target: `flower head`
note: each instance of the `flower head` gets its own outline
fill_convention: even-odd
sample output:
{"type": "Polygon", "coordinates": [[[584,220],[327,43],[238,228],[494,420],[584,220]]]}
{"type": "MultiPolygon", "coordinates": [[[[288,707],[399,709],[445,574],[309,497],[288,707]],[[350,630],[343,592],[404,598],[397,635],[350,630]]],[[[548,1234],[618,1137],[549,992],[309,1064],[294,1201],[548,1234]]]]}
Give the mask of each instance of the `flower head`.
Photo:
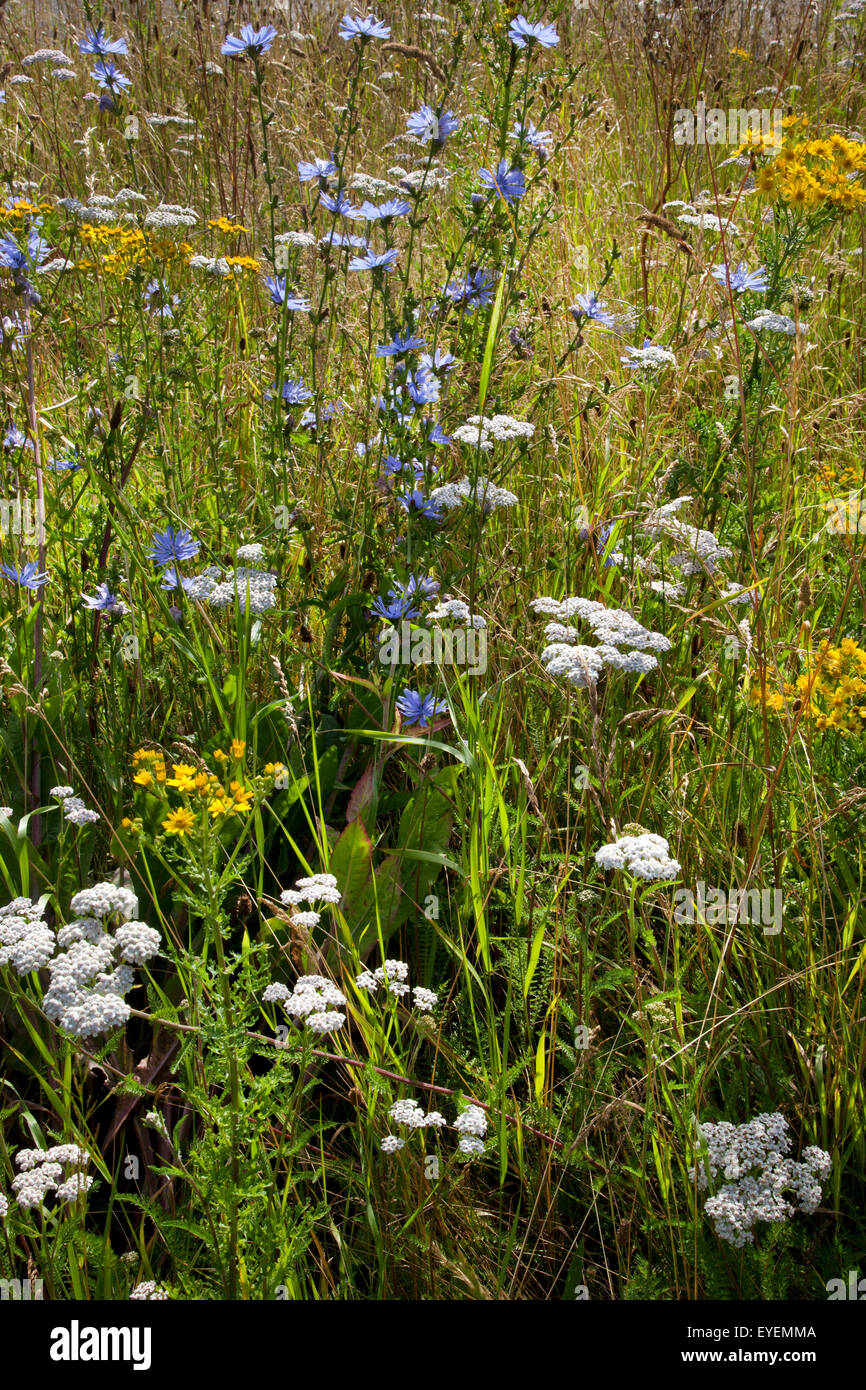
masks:
{"type": "Polygon", "coordinates": [[[169,813],[168,817],[162,822],[163,829],[170,835],[177,835],[182,838],[194,828],[195,818],[192,812],[185,808],[177,808],[169,813]]]}
{"type": "Polygon", "coordinates": [[[363,43],[373,38],[386,40],[390,38],[391,28],[372,15],[366,17],[343,15],[338,32],[340,37],[345,41],[350,41],[357,38],[363,43]]]}
{"type": "Polygon", "coordinates": [[[38,565],[34,562],[28,562],[19,570],[15,567],[5,563],[0,566],[0,573],[18,586],[35,592],[49,581],[48,573],[38,573],[38,565]]]}
{"type": "Polygon", "coordinates": [[[162,318],[172,318],[174,314],[174,309],[180,305],[180,296],[172,294],[164,283],[154,279],[147,284],[144,295],[144,307],[150,312],[162,318]]]}
{"type": "Polygon", "coordinates": [[[23,249],[11,234],[7,233],[0,238],[0,268],[12,271],[14,291],[36,306],[41,303],[41,298],[25,272],[32,270],[39,271],[44,264],[50,252],[49,244],[39,235],[39,223],[37,222],[28,233],[26,249],[23,249]]]}
{"type": "Polygon", "coordinates": [[[668,349],[653,344],[649,338],[645,338],[641,348],[627,346],[625,355],[620,358],[623,365],[631,369],[645,369],[651,371],[656,371],[668,366],[676,366],[676,360],[674,354],[668,349]]]}
{"type": "Polygon", "coordinates": [[[387,222],[395,217],[407,215],[411,210],[411,205],[404,199],[392,198],[378,205],[365,200],[356,214],[356,220],[377,221],[387,222]]]}
{"type": "Polygon", "coordinates": [[[220,51],[223,55],[235,58],[249,57],[255,59],[267,53],[277,35],[277,30],[269,23],[256,30],[250,23],[241,27],[240,36],[228,35],[220,51]]]}
{"type": "Polygon", "coordinates": [[[314,393],[306,387],[302,377],[298,381],[284,380],[281,393],[283,401],[290,406],[295,406],[304,404],[313,398],[314,393]]]}
{"type": "Polygon", "coordinates": [[[126,42],[123,38],[114,40],[107,38],[103,24],[99,24],[95,30],[88,23],[85,27],[85,38],[79,41],[79,49],[81,53],[97,56],[105,56],[111,53],[125,54],[129,51],[126,42]]]}
{"type": "Polygon", "coordinates": [[[356,220],[361,216],[360,211],[348,198],[343,189],[337,191],[336,197],[323,192],[319,200],[320,204],[325,210],[344,217],[350,220],[356,220]]]}
{"type": "Polygon", "coordinates": [[[401,695],[396,702],[396,707],[404,717],[404,721],[409,725],[416,725],[422,728],[428,727],[430,720],[438,714],[446,712],[448,707],[444,700],[436,700],[432,694],[422,695],[415,691],[408,689],[403,691],[401,695]]]}
{"type": "Polygon", "coordinates": [[[125,613],[125,606],[110,591],[107,583],[103,583],[98,586],[96,596],[90,596],[82,593],[82,599],[85,609],[106,612],[121,616],[125,613]]]}
{"type": "Polygon", "coordinates": [[[492,302],[495,279],[491,273],[477,268],[465,276],[463,280],[452,282],[447,286],[444,292],[456,307],[461,307],[466,314],[471,315],[478,307],[486,307],[492,302]]]}
{"type": "Polygon", "coordinates": [[[493,191],[511,207],[525,195],[525,178],[523,173],[520,169],[510,167],[507,160],[501,159],[495,172],[484,168],[480,169],[478,176],[484,186],[493,191]]]}
{"type": "Polygon", "coordinates": [[[427,498],[417,485],[411,492],[399,495],[399,501],[404,510],[411,515],[419,515],[431,520],[438,521],[441,517],[440,506],[433,496],[427,498]]]}
{"type": "Polygon", "coordinates": [[[405,619],[411,619],[419,616],[420,610],[413,607],[410,599],[405,595],[390,589],[387,601],[381,597],[377,597],[373,605],[373,612],[382,618],[392,623],[405,619]]]}
{"type": "Polygon", "coordinates": [[[291,312],[310,312],[311,304],[308,298],[287,293],[287,284],[286,277],[264,277],[264,283],[275,306],[280,307],[284,306],[291,312]]]}
{"type": "Polygon", "coordinates": [[[569,311],[580,326],[583,321],[595,321],[608,328],[613,328],[615,324],[614,316],[606,311],[606,302],[597,299],[594,290],[587,293],[578,295],[575,303],[570,306],[569,311]]]}
{"type": "Polygon", "coordinates": [[[754,271],[749,271],[746,262],[742,261],[729,274],[729,267],[724,264],[715,267],[712,271],[712,277],[724,288],[729,284],[732,291],[739,294],[749,291],[757,293],[764,293],[767,289],[766,267],[762,266],[757,267],[754,271]]]}
{"type": "Polygon", "coordinates": [[[23,448],[33,449],[33,442],[27,434],[18,426],[13,423],[10,423],[3,437],[3,447],[8,450],[13,450],[23,448]]]}
{"type": "Polygon", "coordinates": [[[364,255],[352,257],[349,262],[348,269],[354,271],[377,270],[382,269],[390,272],[394,270],[400,252],[394,247],[380,254],[369,251],[364,255]]]}
{"type": "Polygon", "coordinates": [[[376,351],[376,357],[381,358],[393,356],[400,356],[417,351],[425,346],[425,340],[407,330],[405,334],[395,333],[391,343],[377,346],[376,351]]]}
{"type": "Polygon", "coordinates": [[[160,588],[165,591],[170,592],[181,587],[186,593],[192,590],[195,581],[191,578],[179,576],[176,568],[172,565],[165,570],[162,577],[160,588]]]}
{"type": "Polygon", "coordinates": [[[595,854],[596,862],[605,869],[626,869],[636,878],[650,881],[674,879],[680,873],[681,864],[669,856],[669,844],[665,838],[645,831],[639,835],[620,835],[615,842],[602,846],[595,854]]]}
{"type": "Polygon", "coordinates": [[[99,87],[110,92],[112,96],[121,95],[132,86],[131,80],[117,68],[113,61],[101,59],[96,62],[91,75],[99,87]]]}
{"type": "Polygon", "coordinates": [[[424,104],[407,118],[407,130],[422,143],[433,142],[435,147],[441,148],[449,136],[459,128],[459,122],[449,109],[438,114],[428,105],[424,104]]]}
{"type": "Polygon", "coordinates": [[[520,142],[525,144],[541,156],[546,157],[549,151],[548,147],[552,138],[552,132],[538,129],[530,120],[525,127],[516,121],[511,132],[512,137],[520,142]]]}
{"type": "Polygon", "coordinates": [[[302,161],[297,164],[299,179],[302,183],[318,180],[323,187],[326,185],[328,178],[337,172],[337,167],[333,160],[314,157],[313,161],[302,161]]]}
{"type": "Polygon", "coordinates": [[[518,15],[510,24],[508,34],[513,45],[518,48],[531,47],[538,45],[545,48],[553,48],[558,46],[559,39],[554,26],[541,23],[532,24],[522,15],[518,15]]]}
{"type": "Polygon", "coordinates": [[[188,529],[175,530],[170,524],[164,532],[156,535],[149,557],[157,567],[180,562],[194,557],[200,551],[200,543],[192,537],[188,529]]]}

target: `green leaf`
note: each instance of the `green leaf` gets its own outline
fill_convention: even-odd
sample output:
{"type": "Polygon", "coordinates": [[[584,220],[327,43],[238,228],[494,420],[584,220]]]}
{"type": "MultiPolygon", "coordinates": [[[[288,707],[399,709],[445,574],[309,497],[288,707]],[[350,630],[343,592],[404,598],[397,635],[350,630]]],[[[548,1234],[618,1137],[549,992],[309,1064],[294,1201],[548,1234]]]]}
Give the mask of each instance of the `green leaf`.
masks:
{"type": "Polygon", "coordinates": [[[492,367],[493,356],[503,307],[507,282],[507,277],[504,272],[500,277],[499,285],[491,314],[482,366],[479,389],[479,414],[482,414],[488,388],[492,367]]]}
{"type": "Polygon", "coordinates": [[[356,820],[349,823],[336,842],[330,857],[330,872],[335,876],[343,898],[342,910],[351,928],[363,907],[372,874],[372,843],[362,822],[356,820]]]}

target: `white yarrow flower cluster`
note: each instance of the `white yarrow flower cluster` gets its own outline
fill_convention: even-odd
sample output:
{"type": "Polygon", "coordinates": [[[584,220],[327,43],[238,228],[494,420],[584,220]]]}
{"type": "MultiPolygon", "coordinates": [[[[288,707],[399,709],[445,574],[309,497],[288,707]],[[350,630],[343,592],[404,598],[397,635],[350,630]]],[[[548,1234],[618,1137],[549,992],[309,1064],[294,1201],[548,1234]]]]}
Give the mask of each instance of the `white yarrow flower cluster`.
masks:
{"type": "MultiPolygon", "coordinates": [[[[651,582],[649,588],[667,598],[679,599],[685,595],[686,589],[680,579],[696,575],[713,576],[719,598],[733,605],[753,604],[758,591],[754,586],[734,583],[721,572],[720,566],[732,557],[732,549],[721,544],[713,532],[684,523],[676,514],[694,499],[686,494],[649,511],[640,523],[640,531],[655,541],[668,541],[678,548],[664,560],[665,571],[679,571],[678,580],[658,580],[651,582]]],[[[652,559],[635,554],[634,560],[637,567],[646,573],[659,574],[659,568],[652,559]]],[[[751,635],[746,646],[751,649],[751,635]]]]}
{"type": "Polygon", "coordinates": [[[58,1199],[71,1204],[78,1200],[81,1196],[86,1196],[94,1182],[94,1177],[79,1173],[75,1173],[56,1187],[56,1195],[58,1199]]]}
{"type": "Polygon", "coordinates": [[[265,988],[263,996],[265,1002],[281,1002],[286,1013],[304,1023],[314,1032],[325,1034],[339,1029],[345,1022],[345,1015],[337,1011],[346,1005],[346,998],[333,982],[320,975],[307,975],[299,978],[291,992],[284,984],[274,983],[265,988]]]}
{"type": "Polygon", "coordinates": [[[470,417],[465,424],[456,428],[451,435],[453,439],[470,447],[489,452],[495,442],[508,443],[517,440],[530,440],[534,434],[534,427],[531,423],[518,420],[508,415],[498,414],[492,417],[475,415],[470,417]]]}
{"type": "Polygon", "coordinates": [[[789,1157],[792,1141],[787,1121],[781,1113],[764,1113],[747,1123],[737,1126],[727,1122],[701,1124],[698,1131],[707,1151],[705,1159],[689,1171],[689,1177],[704,1192],[714,1178],[723,1177],[724,1185],[705,1202],[705,1211],[712,1219],[718,1237],[738,1249],[754,1242],[754,1225],[759,1221],[778,1222],[787,1220],[799,1210],[807,1214],[813,1214],[820,1203],[823,1183],[830,1173],[832,1162],[829,1154],[815,1146],[806,1147],[799,1163],[789,1157]]]}
{"type": "Polygon", "coordinates": [[[402,996],[410,992],[410,987],[406,982],[408,978],[409,968],[407,964],[395,959],[388,959],[373,972],[364,971],[356,977],[356,987],[364,990],[375,991],[382,985],[386,986],[389,993],[398,996],[402,996]]]}
{"type": "Polygon", "coordinates": [[[232,607],[237,599],[241,611],[257,615],[267,612],[276,606],[275,588],[277,581],[277,574],[252,568],[239,567],[229,571],[225,579],[212,585],[206,595],[206,600],[211,607],[219,608],[232,607]]]}
{"type": "Polygon", "coordinates": [[[685,225],[691,226],[720,235],[724,232],[728,236],[739,236],[739,228],[729,220],[724,220],[714,213],[698,212],[692,210],[678,215],[676,220],[685,225]]]}
{"type": "MultiPolygon", "coordinates": [[[[155,113],[145,114],[145,121],[150,128],[157,128],[175,127],[183,129],[189,129],[195,127],[195,122],[194,118],[177,115],[163,115],[155,113]]],[[[174,205],[160,205],[170,207],[175,210],[174,205]]],[[[191,211],[186,208],[181,211],[191,211]]]]}
{"type": "Polygon", "coordinates": [[[388,1112],[390,1117],[395,1123],[405,1125],[413,1129],[418,1129],[428,1127],[443,1127],[448,1123],[439,1111],[424,1112],[417,1100],[413,1099],[404,1099],[393,1103],[388,1112]]]}
{"type": "MultiPolygon", "coordinates": [[[[444,1117],[437,1111],[432,1111],[426,1114],[415,1099],[408,1099],[395,1102],[387,1112],[394,1123],[404,1125],[414,1130],[429,1127],[442,1127],[447,1123],[444,1117]]],[[[405,1140],[396,1136],[388,1135],[381,1140],[380,1149],[385,1153],[396,1153],[405,1146],[405,1140]]]]}
{"type": "Polygon", "coordinates": [[[364,970],[357,976],[355,984],[358,989],[374,993],[381,987],[385,987],[390,995],[402,998],[411,993],[414,1006],[421,1013],[430,1013],[438,1002],[438,994],[419,985],[410,989],[408,982],[409,968],[407,964],[395,959],[389,959],[374,971],[364,970]]]}
{"type": "MultiPolygon", "coordinates": [[[[199,220],[198,213],[192,208],[169,204],[161,204],[147,214],[144,220],[145,229],[170,232],[183,228],[190,228],[196,226],[199,220]]],[[[147,124],[156,124],[155,120],[151,118],[147,124]]],[[[163,123],[172,118],[163,118],[163,123]]]]}
{"type": "Polygon", "coordinates": [[[20,977],[44,967],[54,954],[56,943],[54,934],[44,919],[44,909],[22,897],[15,900],[0,910],[0,965],[10,965],[20,977]]]}
{"type": "Polygon", "coordinates": [[[260,563],[264,558],[264,546],[258,542],[243,545],[239,547],[236,553],[236,559],[243,561],[249,561],[255,563],[260,563]]]}
{"type": "Polygon", "coordinates": [[[485,476],[480,476],[474,483],[469,477],[465,477],[458,482],[445,484],[432,490],[430,494],[430,501],[440,508],[452,510],[461,506],[467,501],[472,501],[481,507],[483,513],[488,514],[498,509],[516,506],[518,502],[516,495],[505,489],[498,486],[485,476]]]}
{"type": "Polygon", "coordinates": [[[275,244],[290,246],[299,249],[304,249],[316,246],[317,240],[314,234],[306,231],[292,231],[279,235],[275,239],[275,244]]]}
{"type": "Polygon", "coordinates": [[[63,1168],[80,1169],[89,1161],[89,1153],[74,1144],[62,1144],[46,1149],[23,1149],[16,1154],[15,1162],[20,1171],[11,1184],[18,1206],[25,1209],[41,1206],[49,1193],[55,1193],[60,1200],[70,1203],[87,1193],[94,1180],[77,1171],[64,1177],[63,1168]]]}
{"type": "Polygon", "coordinates": [[[676,367],[676,359],[674,354],[671,350],[659,345],[649,344],[640,348],[631,346],[627,350],[627,355],[621,358],[623,364],[635,368],[650,371],[657,371],[666,367],[676,367]]]}
{"type": "Polygon", "coordinates": [[[466,1154],[475,1154],[483,1152],[484,1146],[483,1141],[487,1131],[488,1123],[486,1113],[478,1105],[470,1104],[457,1118],[452,1127],[461,1135],[458,1146],[459,1152],[466,1154]]]}
{"type": "MultiPolygon", "coordinates": [[[[312,904],[323,903],[338,905],[342,896],[333,875],[325,873],[299,879],[293,889],[282,891],[280,898],[282,905],[295,909],[302,903],[312,904]]],[[[295,910],[292,915],[294,921],[300,926],[308,930],[314,928],[320,920],[321,914],[315,911],[299,912],[295,910]]]]}
{"type": "Polygon", "coordinates": [[[130,964],[141,965],[159,952],[161,941],[159,932],[138,921],[132,921],[123,924],[115,930],[114,941],[121,960],[130,964]]]}
{"type": "MultiPolygon", "coordinates": [[[[680,570],[685,576],[700,573],[714,574],[721,562],[731,558],[732,552],[730,548],[721,545],[713,532],[688,525],[670,514],[658,519],[658,514],[652,514],[643,524],[642,529],[654,536],[662,535],[682,547],[667,560],[667,567],[680,570]]],[[[690,498],[675,499],[682,503],[690,498]]]]}
{"type": "Polygon", "coordinates": [[[460,622],[477,630],[485,629],[487,625],[483,616],[472,613],[465,601],[451,598],[444,594],[438,605],[428,612],[427,617],[430,622],[441,622],[449,618],[460,622]]]}
{"type": "Polygon", "coordinates": [[[807,332],[807,324],[801,320],[798,325],[790,318],[767,309],[762,309],[745,325],[754,332],[768,332],[779,335],[794,336],[798,331],[801,335],[807,332]]]}
{"type": "Polygon", "coordinates": [[[44,1012],[66,1031],[82,1038],[104,1033],[124,1024],[131,1013],[124,997],[134,984],[133,964],[140,965],[158,953],[161,941],[159,933],[138,921],[130,920],[138,910],[138,899],[130,889],[110,883],[100,883],[73,896],[70,909],[78,916],[58,932],[57,943],[62,951],[47,963],[52,982],[43,999],[44,1012]],[[120,918],[113,932],[109,928],[109,920],[120,918]]]}
{"type": "Polygon", "coordinates": [[[69,67],[71,61],[66,54],[59,50],[51,49],[40,49],[25,56],[21,61],[23,66],[46,63],[54,66],[69,67]]]}
{"type": "Polygon", "coordinates": [[[231,266],[225,257],[210,257],[199,254],[191,256],[188,262],[189,267],[194,270],[203,270],[208,274],[223,278],[229,277],[237,271],[236,267],[231,266]]]}
{"type": "Polygon", "coordinates": [[[151,1301],[162,1301],[169,1300],[169,1293],[152,1281],[145,1281],[137,1283],[130,1294],[130,1300],[151,1301]]]}
{"type": "Polygon", "coordinates": [[[604,870],[625,869],[635,877],[648,881],[675,879],[681,868],[680,863],[670,857],[668,841],[664,837],[646,832],[641,834],[619,836],[615,842],[604,845],[595,854],[595,860],[604,870]]]}
{"type": "Polygon", "coordinates": [[[79,826],[100,821],[100,815],[95,811],[88,809],[81,798],[75,795],[72,786],[61,785],[51,789],[50,794],[53,798],[61,801],[63,817],[71,823],[79,826]]]}
{"type": "Polygon", "coordinates": [[[125,921],[132,919],[138,911],[139,907],[137,896],[131,889],[109,882],[103,882],[82,890],[73,896],[70,903],[71,911],[78,917],[95,917],[102,920],[112,916],[119,916],[125,921]]]}
{"type": "Polygon", "coordinates": [[[559,601],[546,597],[534,599],[530,606],[534,612],[566,620],[575,616],[586,623],[602,645],[595,647],[579,644],[579,630],[558,621],[548,624],[544,631],[548,644],[541,653],[541,663],[551,677],[563,677],[578,688],[595,685],[605,666],[638,674],[646,674],[658,665],[655,654],[668,651],[672,645],[668,638],[645,627],[624,610],[606,608],[604,604],[578,597],[559,601]]]}

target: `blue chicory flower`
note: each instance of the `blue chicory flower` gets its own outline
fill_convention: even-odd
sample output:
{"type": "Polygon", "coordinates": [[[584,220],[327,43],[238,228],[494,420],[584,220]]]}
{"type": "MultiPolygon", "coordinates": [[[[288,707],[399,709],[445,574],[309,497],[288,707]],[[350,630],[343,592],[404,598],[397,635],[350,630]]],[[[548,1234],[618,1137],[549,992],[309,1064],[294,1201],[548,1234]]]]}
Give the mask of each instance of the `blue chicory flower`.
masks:
{"type": "Polygon", "coordinates": [[[491,273],[477,268],[465,276],[463,280],[454,282],[448,285],[444,292],[454,305],[462,308],[466,314],[472,314],[477,308],[489,306],[493,298],[493,286],[497,282],[491,273]]]}
{"type": "Polygon", "coordinates": [[[323,187],[326,185],[328,178],[337,172],[337,167],[333,160],[325,160],[315,156],[312,161],[302,161],[297,164],[299,179],[302,183],[318,180],[323,187]]]}
{"type": "Polygon", "coordinates": [[[146,309],[162,318],[170,318],[174,316],[173,311],[180,303],[180,296],[172,295],[164,283],[154,279],[149,282],[145,290],[143,303],[146,309]]]}
{"type": "Polygon", "coordinates": [[[81,595],[83,604],[88,610],[115,613],[122,615],[125,611],[125,606],[110,591],[107,583],[101,583],[97,588],[96,596],[81,595]]]}
{"type": "MultiPolygon", "coordinates": [[[[747,291],[758,293],[764,293],[768,287],[766,267],[760,266],[753,271],[749,271],[746,262],[741,262],[730,273],[730,288],[736,293],[741,294],[747,291]]],[[[729,268],[723,263],[712,270],[712,276],[723,288],[727,287],[729,280],[729,268]]]]}
{"type": "Polygon", "coordinates": [[[168,525],[163,533],[157,533],[151,550],[148,557],[158,567],[180,562],[194,557],[200,551],[200,542],[194,539],[188,529],[184,528],[176,531],[173,526],[168,525]]]}
{"type": "Polygon", "coordinates": [[[360,209],[351,203],[344,190],[338,190],[336,197],[322,192],[319,201],[321,206],[328,211],[342,216],[350,220],[355,220],[362,216],[360,209]]]}
{"type": "Polygon", "coordinates": [[[91,77],[95,80],[98,86],[109,91],[112,96],[121,95],[132,86],[130,78],[120,71],[112,60],[97,60],[91,73],[91,77]]]}
{"type": "Polygon", "coordinates": [[[505,200],[508,205],[512,206],[525,195],[525,178],[523,173],[520,169],[510,167],[507,160],[501,159],[495,172],[484,168],[480,169],[478,176],[483,185],[505,200]]]}
{"type": "Polygon", "coordinates": [[[570,306],[569,311],[580,326],[583,321],[595,321],[607,328],[613,328],[615,324],[615,317],[606,311],[606,302],[598,299],[594,291],[578,295],[575,303],[570,306]]]}
{"type": "Polygon", "coordinates": [[[391,28],[372,15],[365,17],[344,15],[338,31],[340,37],[345,41],[350,41],[358,37],[363,43],[372,38],[387,40],[391,34],[391,28]]]}
{"type": "Polygon", "coordinates": [[[12,582],[21,587],[35,592],[50,580],[47,573],[38,574],[38,565],[34,562],[28,562],[19,570],[15,567],[5,563],[0,566],[0,572],[12,582]]]}
{"type": "Polygon", "coordinates": [[[407,215],[411,210],[411,204],[402,199],[392,198],[379,205],[365,200],[355,215],[357,220],[364,220],[368,222],[379,221],[386,222],[395,217],[407,215]]]}
{"type": "Polygon", "coordinates": [[[392,248],[380,254],[369,251],[363,256],[358,256],[351,258],[348,264],[348,269],[354,271],[375,270],[382,269],[393,272],[400,252],[396,248],[392,248]]]}
{"type": "Polygon", "coordinates": [[[88,23],[85,27],[85,38],[79,41],[79,49],[82,54],[88,54],[103,57],[111,53],[125,54],[129,51],[125,39],[112,40],[105,37],[104,24],[99,24],[95,30],[88,23]]]}
{"type": "Polygon", "coordinates": [[[406,119],[407,130],[423,143],[433,142],[436,148],[441,148],[449,136],[459,128],[459,122],[449,109],[437,114],[429,105],[423,104],[420,108],[406,119]]]}
{"type": "Polygon", "coordinates": [[[175,566],[171,566],[164,571],[160,588],[165,591],[170,592],[180,588],[185,592],[189,591],[192,587],[193,583],[193,577],[184,577],[179,574],[175,566]]]}
{"type": "Polygon", "coordinates": [[[225,56],[236,58],[249,57],[255,59],[267,53],[277,35],[277,29],[268,23],[256,31],[250,23],[241,27],[240,36],[228,35],[220,51],[225,56]]]}
{"type": "Polygon", "coordinates": [[[392,356],[401,356],[416,351],[425,346],[425,340],[407,331],[405,335],[395,333],[391,343],[377,346],[376,351],[376,358],[384,358],[392,356]]]}
{"type": "Polygon", "coordinates": [[[532,47],[536,44],[545,48],[553,48],[558,45],[559,39],[554,26],[541,23],[531,23],[522,15],[518,15],[510,24],[508,34],[513,45],[518,48],[532,47]]]}
{"type": "Polygon", "coordinates": [[[431,520],[439,520],[442,514],[436,503],[425,496],[420,488],[416,487],[409,493],[400,495],[399,500],[402,507],[409,514],[417,514],[431,520]]]}
{"type": "Polygon", "coordinates": [[[424,728],[428,727],[431,719],[437,715],[447,711],[447,702],[443,700],[436,700],[432,694],[422,695],[418,692],[408,689],[403,691],[396,703],[396,708],[400,711],[408,725],[424,728]]]}

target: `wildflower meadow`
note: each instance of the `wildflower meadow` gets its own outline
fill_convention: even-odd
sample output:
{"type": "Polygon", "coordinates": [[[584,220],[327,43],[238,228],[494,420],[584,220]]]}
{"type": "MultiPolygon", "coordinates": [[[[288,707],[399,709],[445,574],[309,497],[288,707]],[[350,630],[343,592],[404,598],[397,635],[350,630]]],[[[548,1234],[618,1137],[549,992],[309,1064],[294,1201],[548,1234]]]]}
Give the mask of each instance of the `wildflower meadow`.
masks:
{"type": "MultiPolygon", "coordinates": [[[[585,1337],[593,1304],[679,1304],[696,1327],[709,1304],[811,1304],[866,1298],[866,921],[863,905],[866,762],[864,403],[866,144],[865,0],[555,0],[541,8],[496,0],[392,3],[370,15],[322,1],[10,0],[0,6],[0,433],[0,1292],[3,1300],[129,1304],[114,1320],[140,1323],[141,1301],[570,1301],[572,1334],[585,1337]]],[[[85,1359],[81,1314],[52,1359],[85,1359]]]]}

